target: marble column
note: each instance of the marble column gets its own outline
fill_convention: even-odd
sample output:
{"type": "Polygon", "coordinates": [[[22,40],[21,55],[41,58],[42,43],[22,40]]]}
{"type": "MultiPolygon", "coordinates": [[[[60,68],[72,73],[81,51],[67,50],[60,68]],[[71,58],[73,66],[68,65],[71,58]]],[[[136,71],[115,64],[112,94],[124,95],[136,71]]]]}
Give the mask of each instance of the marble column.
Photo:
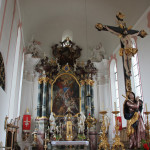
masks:
{"type": "Polygon", "coordinates": [[[91,111],[92,106],[94,106],[94,103],[92,101],[92,89],[91,91],[92,87],[91,89],[92,85],[93,87],[94,81],[90,79],[87,79],[86,82],[86,106],[87,104],[86,109],[86,118],[89,114],[94,115],[90,113],[93,113],[93,110],[91,111]]]}
{"type": "Polygon", "coordinates": [[[47,118],[47,104],[46,106],[47,102],[47,97],[48,93],[47,95],[48,84],[49,78],[45,77],[43,77],[43,95],[42,108],[42,118],[47,118]]]}
{"type": "Polygon", "coordinates": [[[39,78],[38,81],[38,95],[37,108],[37,118],[40,118],[42,115],[42,99],[43,85],[42,78],[39,78]]]}
{"type": "Polygon", "coordinates": [[[94,117],[94,105],[93,92],[93,86],[91,84],[90,88],[91,94],[91,116],[94,117]]]}
{"type": "Polygon", "coordinates": [[[85,92],[85,81],[83,80],[80,81],[81,85],[81,113],[82,111],[85,115],[85,106],[86,108],[85,103],[86,105],[85,100],[85,95],[86,97],[85,92]]]}
{"type": "Polygon", "coordinates": [[[52,95],[51,90],[52,79],[49,79],[48,86],[48,103],[47,108],[48,112],[47,110],[48,114],[48,116],[50,116],[51,110],[51,95],[52,97],[51,93],[52,95]]]}

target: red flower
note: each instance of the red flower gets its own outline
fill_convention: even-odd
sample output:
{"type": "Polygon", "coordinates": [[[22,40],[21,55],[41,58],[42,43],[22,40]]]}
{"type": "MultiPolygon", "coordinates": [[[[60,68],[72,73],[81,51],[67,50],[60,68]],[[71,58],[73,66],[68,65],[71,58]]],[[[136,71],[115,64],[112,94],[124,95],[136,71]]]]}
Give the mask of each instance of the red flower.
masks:
{"type": "Polygon", "coordinates": [[[148,144],[146,143],[144,144],[143,145],[144,149],[149,150],[148,144]]]}

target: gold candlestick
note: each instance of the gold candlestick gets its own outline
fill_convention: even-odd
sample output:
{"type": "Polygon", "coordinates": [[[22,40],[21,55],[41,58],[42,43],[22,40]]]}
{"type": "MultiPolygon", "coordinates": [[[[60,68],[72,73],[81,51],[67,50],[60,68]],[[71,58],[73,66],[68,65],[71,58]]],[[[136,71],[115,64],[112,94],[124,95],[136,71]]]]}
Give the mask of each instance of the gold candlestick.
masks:
{"type": "MultiPolygon", "coordinates": [[[[146,140],[148,144],[150,142],[149,135],[149,123],[148,116],[150,113],[150,112],[147,111],[143,113],[147,116],[147,122],[145,126],[146,130],[146,140]]],[[[147,110],[147,109],[146,108],[146,110],[147,110]]]]}
{"type": "Polygon", "coordinates": [[[91,117],[91,115],[89,115],[86,120],[86,123],[89,129],[92,127],[94,126],[92,125],[96,125],[97,121],[96,118],[91,117]]]}
{"type": "Polygon", "coordinates": [[[47,133],[45,133],[44,146],[44,150],[47,150],[48,146],[47,147],[48,144],[46,143],[50,142],[49,137],[48,138],[47,133]]]}
{"type": "MultiPolygon", "coordinates": [[[[92,115],[89,115],[86,120],[85,123],[86,123],[88,128],[88,133],[90,130],[90,128],[94,126],[94,124],[95,126],[97,122],[96,118],[92,117],[90,116],[92,115]]],[[[88,135],[87,140],[89,140],[89,135],[88,134],[90,133],[86,134],[88,135]]]]}
{"type": "Polygon", "coordinates": [[[118,115],[119,111],[112,111],[113,114],[115,114],[115,125],[116,123],[115,128],[116,134],[115,135],[114,142],[112,146],[112,150],[115,150],[117,148],[115,147],[120,147],[124,150],[126,150],[124,148],[124,144],[120,141],[119,132],[119,128],[117,120],[117,113],[118,115]]]}
{"type": "Polygon", "coordinates": [[[106,149],[110,150],[110,146],[108,142],[108,140],[106,136],[106,129],[105,120],[105,116],[107,112],[108,111],[101,111],[98,113],[102,114],[103,121],[102,124],[101,128],[102,132],[102,133],[99,138],[99,142],[100,140],[101,142],[98,147],[99,147],[99,150],[101,150],[101,148],[105,149],[106,150],[106,149]]]}

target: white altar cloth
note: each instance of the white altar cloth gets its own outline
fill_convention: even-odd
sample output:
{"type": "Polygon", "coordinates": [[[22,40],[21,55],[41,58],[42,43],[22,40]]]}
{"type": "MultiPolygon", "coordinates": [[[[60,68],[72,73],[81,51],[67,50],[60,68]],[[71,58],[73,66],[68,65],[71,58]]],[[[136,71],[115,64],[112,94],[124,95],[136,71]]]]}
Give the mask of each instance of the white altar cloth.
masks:
{"type": "Polygon", "coordinates": [[[51,141],[51,145],[53,146],[66,145],[64,146],[71,145],[75,145],[73,146],[77,145],[80,145],[89,146],[89,141],[51,141]]]}

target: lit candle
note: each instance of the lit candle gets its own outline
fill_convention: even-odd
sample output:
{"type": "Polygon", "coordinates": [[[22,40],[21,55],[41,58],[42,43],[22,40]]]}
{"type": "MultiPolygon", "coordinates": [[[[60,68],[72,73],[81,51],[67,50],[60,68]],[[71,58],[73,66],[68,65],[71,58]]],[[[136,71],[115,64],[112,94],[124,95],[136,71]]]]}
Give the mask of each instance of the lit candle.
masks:
{"type": "Polygon", "coordinates": [[[101,108],[103,112],[104,108],[104,102],[102,100],[102,108],[101,108]]]}
{"type": "Polygon", "coordinates": [[[116,102],[114,102],[115,111],[117,111],[117,109],[116,102]]]}
{"type": "Polygon", "coordinates": [[[147,103],[145,104],[146,110],[147,113],[147,103]]]}

